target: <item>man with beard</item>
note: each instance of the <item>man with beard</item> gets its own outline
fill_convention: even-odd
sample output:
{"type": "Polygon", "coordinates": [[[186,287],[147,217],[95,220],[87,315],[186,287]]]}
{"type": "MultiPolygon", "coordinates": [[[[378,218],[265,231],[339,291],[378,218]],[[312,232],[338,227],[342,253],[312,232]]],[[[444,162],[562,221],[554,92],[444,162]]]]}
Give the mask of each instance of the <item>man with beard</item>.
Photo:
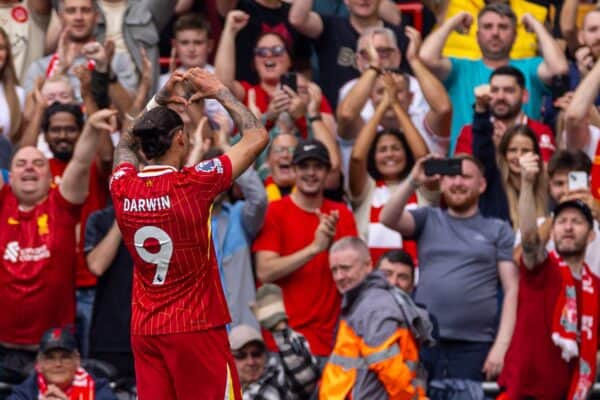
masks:
{"type": "Polygon", "coordinates": [[[492,72],[488,85],[483,85],[477,88],[476,93],[475,111],[473,124],[465,125],[461,131],[456,144],[455,154],[466,153],[473,154],[473,125],[478,124],[487,131],[493,131],[493,140],[497,147],[507,129],[518,124],[525,124],[535,133],[542,155],[543,161],[547,163],[555,151],[555,142],[553,133],[550,127],[538,121],[529,118],[522,110],[523,104],[528,102],[529,94],[525,86],[525,77],[520,70],[512,66],[507,65],[498,68],[492,72]]]}
{"type": "MultiPolygon", "coordinates": [[[[77,272],[76,276],[77,294],[77,317],[78,329],[77,333],[82,356],[87,357],[89,342],[88,338],[95,292],[96,278],[88,270],[83,249],[86,223],[90,214],[105,207],[108,197],[108,177],[111,170],[113,155],[113,147],[108,134],[101,138],[95,159],[90,168],[88,188],[89,192],[82,209],[81,216],[76,227],[78,240],[77,245],[77,272]]],[[[41,125],[42,131],[53,157],[48,160],[54,186],[59,185],[69,163],[72,158],[75,146],[81,134],[84,123],[84,118],[80,106],[76,104],[65,104],[56,102],[45,110],[41,125]]]]}
{"type": "Polygon", "coordinates": [[[483,217],[479,211],[478,200],[486,187],[482,164],[472,157],[466,155],[458,158],[463,161],[461,175],[425,176],[423,164],[430,156],[417,161],[409,177],[399,187],[387,203],[380,215],[380,221],[389,228],[397,230],[402,236],[416,240],[419,254],[419,285],[414,300],[424,305],[430,313],[438,319],[440,332],[439,355],[436,360],[430,360],[434,366],[432,379],[454,378],[481,381],[486,373],[488,379],[498,374],[502,368],[504,356],[511,339],[516,310],[518,282],[518,272],[512,261],[514,235],[509,224],[498,219],[483,217]],[[424,207],[405,211],[406,203],[417,187],[425,184],[429,187],[438,181],[447,209],[424,207]],[[504,294],[499,326],[497,330],[498,292],[501,284],[504,294]]]}
{"type": "Polygon", "coordinates": [[[472,120],[474,97],[473,88],[487,82],[493,69],[506,65],[512,65],[520,69],[526,77],[526,86],[530,95],[529,100],[523,110],[530,118],[539,118],[543,94],[550,94],[549,87],[554,76],[567,74],[568,65],[564,54],[546,28],[530,14],[525,14],[522,18],[522,22],[526,29],[534,32],[538,41],[538,46],[543,58],[537,57],[518,59],[511,59],[509,55],[516,37],[517,20],[515,14],[508,4],[494,3],[485,6],[480,12],[477,18],[477,40],[482,53],[482,59],[448,58],[443,56],[442,51],[450,33],[455,30],[468,32],[474,19],[468,12],[461,12],[446,21],[424,41],[420,54],[423,61],[445,85],[451,98],[454,111],[451,132],[451,155],[461,128],[472,120]]]}
{"type": "Polygon", "coordinates": [[[540,238],[536,222],[533,187],[537,174],[541,173],[536,154],[528,153],[520,158],[521,172],[521,187],[519,200],[520,228],[522,235],[523,252],[519,268],[519,304],[513,338],[505,360],[506,365],[499,380],[505,398],[583,399],[587,398],[596,376],[596,352],[598,348],[598,330],[600,281],[593,275],[585,261],[586,247],[594,240],[593,217],[590,209],[582,200],[569,200],[561,203],[555,208],[552,229],[555,251],[547,253],[544,242],[540,238]]]}
{"type": "MultiPolygon", "coordinates": [[[[253,250],[256,254],[256,270],[258,279],[264,283],[276,283],[282,290],[290,327],[305,336],[313,353],[322,364],[330,353],[334,342],[334,333],[340,310],[341,298],[336,288],[329,269],[327,250],[333,241],[346,236],[357,236],[357,231],[353,216],[345,204],[332,201],[324,198],[326,179],[331,166],[329,154],[324,144],[315,139],[309,139],[297,145],[293,154],[292,163],[295,179],[295,189],[291,194],[269,204],[263,227],[253,245],[253,250]]],[[[273,351],[277,350],[268,336],[266,345],[273,351]]]]}

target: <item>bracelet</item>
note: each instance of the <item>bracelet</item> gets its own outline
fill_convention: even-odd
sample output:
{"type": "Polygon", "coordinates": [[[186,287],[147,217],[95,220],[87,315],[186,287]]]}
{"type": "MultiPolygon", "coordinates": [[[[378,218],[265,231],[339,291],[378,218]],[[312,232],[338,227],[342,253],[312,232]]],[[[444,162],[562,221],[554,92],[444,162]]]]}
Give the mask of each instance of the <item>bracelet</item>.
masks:
{"type": "Polygon", "coordinates": [[[307,119],[309,123],[312,123],[316,121],[322,121],[323,119],[321,114],[317,114],[313,116],[309,116],[307,119]]]}

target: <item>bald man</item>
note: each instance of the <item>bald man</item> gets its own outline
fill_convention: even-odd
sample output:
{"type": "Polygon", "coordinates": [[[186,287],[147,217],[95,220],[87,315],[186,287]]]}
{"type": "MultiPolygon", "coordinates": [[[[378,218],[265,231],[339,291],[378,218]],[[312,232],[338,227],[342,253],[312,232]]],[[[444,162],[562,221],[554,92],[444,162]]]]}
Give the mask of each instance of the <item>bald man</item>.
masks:
{"type": "Polygon", "coordinates": [[[75,311],[75,226],[79,219],[81,208],[88,194],[88,182],[91,163],[95,156],[100,136],[110,131],[109,118],[115,113],[108,110],[101,110],[90,116],[78,141],[71,159],[58,186],[52,185],[52,178],[48,161],[40,151],[33,147],[24,147],[16,152],[10,166],[10,185],[5,184],[0,176],[0,249],[2,256],[0,263],[0,309],[4,310],[0,323],[0,376],[17,381],[21,378],[21,368],[34,361],[39,341],[44,331],[54,326],[61,326],[74,323],[75,311]]]}

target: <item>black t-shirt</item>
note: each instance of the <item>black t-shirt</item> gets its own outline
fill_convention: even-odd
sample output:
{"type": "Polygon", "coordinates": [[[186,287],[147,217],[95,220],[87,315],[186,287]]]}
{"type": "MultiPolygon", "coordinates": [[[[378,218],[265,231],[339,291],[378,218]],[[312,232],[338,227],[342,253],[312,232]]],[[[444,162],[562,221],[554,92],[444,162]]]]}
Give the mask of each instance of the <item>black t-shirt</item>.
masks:
{"type": "MultiPolygon", "coordinates": [[[[319,60],[319,82],[325,96],[330,102],[334,111],[337,106],[339,90],[345,83],[361,75],[356,66],[355,51],[360,34],[351,26],[349,18],[329,16],[321,16],[323,23],[323,32],[314,42],[319,60]]],[[[384,27],[392,29],[395,33],[400,50],[404,56],[408,44],[408,39],[404,33],[404,26],[395,26],[384,23],[384,27]]],[[[406,69],[406,64],[403,56],[401,69],[406,69]]]]}
{"type": "Polygon", "coordinates": [[[288,17],[291,5],[283,2],[282,6],[276,9],[267,8],[257,3],[253,0],[239,0],[236,8],[249,14],[250,18],[246,27],[239,32],[236,39],[236,79],[242,81],[247,81],[253,84],[258,83],[258,77],[255,70],[253,62],[254,57],[253,52],[257,40],[261,33],[273,31],[277,33],[282,32],[286,32],[291,41],[293,66],[293,69],[297,70],[308,69],[310,65],[310,56],[311,52],[309,39],[302,35],[294,29],[288,21],[288,17]]]}
{"type": "MultiPolygon", "coordinates": [[[[131,300],[133,273],[133,261],[122,240],[119,248],[112,263],[103,275],[97,280],[96,295],[92,315],[92,320],[90,336],[90,350],[92,354],[96,352],[131,352],[130,335],[131,300]]],[[[86,254],[99,244],[109,231],[115,219],[114,207],[110,206],[104,209],[99,210],[91,214],[87,221],[85,236],[85,250],[86,254]]]]}

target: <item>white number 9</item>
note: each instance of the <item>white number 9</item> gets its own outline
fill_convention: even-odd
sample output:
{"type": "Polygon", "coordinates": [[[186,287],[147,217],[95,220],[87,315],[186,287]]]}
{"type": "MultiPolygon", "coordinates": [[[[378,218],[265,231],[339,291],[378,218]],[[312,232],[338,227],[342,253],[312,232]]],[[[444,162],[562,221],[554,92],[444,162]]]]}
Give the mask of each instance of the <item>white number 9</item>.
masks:
{"type": "Polygon", "coordinates": [[[165,281],[173,251],[173,244],[169,235],[163,230],[154,226],[146,226],[137,230],[134,235],[134,245],[137,252],[141,259],[157,266],[153,281],[153,285],[163,285],[165,281]],[[156,239],[159,244],[158,252],[153,253],[144,248],[144,242],[149,239],[156,239]]]}

